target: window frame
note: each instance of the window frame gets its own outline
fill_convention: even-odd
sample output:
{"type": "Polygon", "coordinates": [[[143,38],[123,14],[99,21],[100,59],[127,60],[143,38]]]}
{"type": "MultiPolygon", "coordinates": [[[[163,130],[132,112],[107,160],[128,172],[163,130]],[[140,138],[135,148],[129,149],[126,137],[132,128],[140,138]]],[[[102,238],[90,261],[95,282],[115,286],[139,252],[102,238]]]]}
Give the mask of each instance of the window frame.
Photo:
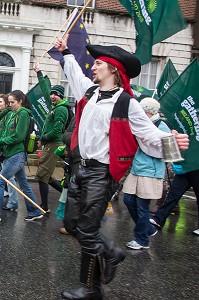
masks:
{"type": "Polygon", "coordinates": [[[162,71],[164,68],[164,59],[163,59],[159,57],[153,57],[149,63],[143,66],[142,66],[140,75],[134,79],[133,79],[131,83],[134,84],[141,86],[143,86],[148,89],[154,91],[160,78],[162,71]],[[157,63],[156,76],[154,83],[156,85],[152,88],[151,86],[150,88],[150,81],[152,64],[154,62],[156,62],[157,63]],[[147,84],[143,85],[144,84],[141,84],[142,75],[145,75],[143,74],[147,74],[147,84]],[[143,67],[148,65],[149,67],[149,69],[147,73],[143,72],[143,67]]]}
{"type": "Polygon", "coordinates": [[[1,56],[4,60],[8,60],[6,61],[10,63],[8,64],[6,64],[0,65],[1,68],[5,67],[6,68],[14,68],[15,66],[15,62],[14,60],[8,53],[4,52],[0,52],[0,62],[1,60],[1,56]]]}
{"type": "MultiPolygon", "coordinates": [[[[86,4],[88,0],[82,0],[84,3],[84,5],[80,6],[82,5],[72,4],[68,4],[68,1],[70,0],[67,0],[67,6],[72,7],[77,7],[81,8],[86,4]]],[[[92,0],[92,4],[91,2],[88,6],[88,8],[90,8],[94,9],[95,7],[95,0],[92,0]]],[[[79,0],[74,0],[72,1],[76,2],[79,0]]]]}
{"type": "Polygon", "coordinates": [[[65,90],[65,95],[69,102],[71,107],[75,107],[76,103],[76,100],[73,94],[72,93],[71,89],[69,85],[69,83],[66,77],[65,76],[64,72],[62,70],[61,79],[60,81],[63,86],[64,86],[65,90]]]}

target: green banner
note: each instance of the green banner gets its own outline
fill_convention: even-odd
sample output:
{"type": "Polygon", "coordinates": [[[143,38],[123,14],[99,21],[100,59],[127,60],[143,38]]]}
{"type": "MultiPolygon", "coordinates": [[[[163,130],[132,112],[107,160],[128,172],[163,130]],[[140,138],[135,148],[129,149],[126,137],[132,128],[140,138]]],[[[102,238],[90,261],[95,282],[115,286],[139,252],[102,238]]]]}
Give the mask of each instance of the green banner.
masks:
{"type": "MultiPolygon", "coordinates": [[[[47,101],[45,99],[43,95],[43,93],[40,87],[39,83],[37,83],[34,87],[30,89],[27,93],[28,98],[32,106],[32,112],[35,120],[39,128],[40,133],[41,132],[46,116],[51,109],[51,104],[47,101]]],[[[50,89],[51,85],[51,84],[49,79],[48,76],[46,76],[44,77],[46,82],[49,86],[50,89]]]]}
{"type": "Polygon", "coordinates": [[[199,161],[198,157],[199,149],[199,88],[198,90],[199,82],[199,67],[197,59],[194,59],[189,65],[173,83],[163,95],[160,99],[161,110],[171,125],[175,129],[179,132],[188,134],[190,139],[190,144],[189,149],[183,152],[183,156],[185,160],[180,163],[182,166],[184,171],[186,172],[199,169],[199,161]]]}
{"type": "Polygon", "coordinates": [[[152,97],[157,100],[160,99],[156,96],[158,95],[154,95],[154,91],[152,91],[144,87],[133,84],[131,84],[131,86],[134,96],[134,98],[140,102],[143,98],[150,97],[152,97]]]}
{"type": "Polygon", "coordinates": [[[159,81],[156,87],[158,97],[160,98],[170,86],[177,78],[178,77],[178,73],[175,67],[170,59],[169,59],[163,71],[159,81]]]}
{"type": "Polygon", "coordinates": [[[152,47],[153,45],[162,41],[183,29],[186,28],[186,25],[181,9],[177,0],[120,0],[121,4],[125,7],[134,20],[136,31],[136,55],[140,60],[142,65],[150,62],[152,53],[152,47]]]}

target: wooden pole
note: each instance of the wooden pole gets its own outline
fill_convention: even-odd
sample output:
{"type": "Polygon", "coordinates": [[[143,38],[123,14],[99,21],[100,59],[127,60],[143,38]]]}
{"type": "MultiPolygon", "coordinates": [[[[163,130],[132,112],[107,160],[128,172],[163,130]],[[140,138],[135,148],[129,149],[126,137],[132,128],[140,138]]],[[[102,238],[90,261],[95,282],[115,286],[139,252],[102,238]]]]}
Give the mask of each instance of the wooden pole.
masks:
{"type": "MultiPolygon", "coordinates": [[[[63,36],[62,39],[64,39],[65,38],[67,34],[69,34],[72,29],[85,10],[92,0],[88,0],[86,4],[84,5],[82,9],[74,20],[69,28],[63,36]]],[[[57,38],[59,34],[66,25],[72,16],[73,14],[72,12],[69,17],[65,22],[64,24],[59,31],[53,38],[49,46],[48,47],[43,53],[38,62],[39,64],[40,62],[45,55],[50,49],[53,44],[53,43],[55,39],[56,38],[57,38]]]]}
{"type": "Polygon", "coordinates": [[[88,0],[87,2],[77,16],[71,25],[62,38],[63,40],[67,34],[69,34],[72,29],[76,23],[77,21],[81,16],[85,10],[92,0],[88,0]]]}
{"type": "Polygon", "coordinates": [[[157,95],[157,89],[155,89],[152,95],[152,97],[153,99],[156,93],[157,95]]]}
{"type": "Polygon", "coordinates": [[[13,184],[2,175],[0,173],[0,178],[3,179],[3,180],[17,191],[25,198],[35,206],[41,211],[42,211],[43,214],[46,214],[46,211],[44,210],[36,203],[26,195],[19,189],[13,184]]]}
{"type": "Polygon", "coordinates": [[[64,29],[71,18],[73,14],[73,12],[72,12],[64,23],[63,25],[59,30],[54,36],[51,42],[48,47],[43,53],[38,62],[39,64],[40,62],[47,52],[49,51],[53,44],[55,39],[59,36],[60,32],[64,29]]]}

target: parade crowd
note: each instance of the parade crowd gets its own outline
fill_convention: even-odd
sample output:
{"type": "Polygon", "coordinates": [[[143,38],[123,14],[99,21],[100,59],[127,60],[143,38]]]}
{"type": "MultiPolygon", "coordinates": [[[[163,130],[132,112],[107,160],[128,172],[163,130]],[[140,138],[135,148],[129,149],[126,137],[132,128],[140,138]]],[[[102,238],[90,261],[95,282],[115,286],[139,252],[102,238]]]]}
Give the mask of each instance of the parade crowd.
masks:
{"type": "MultiPolygon", "coordinates": [[[[125,259],[126,254],[124,250],[116,246],[100,232],[101,222],[110,201],[118,186],[122,181],[123,191],[123,200],[134,223],[131,240],[125,245],[132,250],[149,249],[150,245],[150,238],[156,234],[164,225],[167,218],[176,206],[185,192],[192,187],[196,196],[199,215],[199,170],[184,173],[179,163],[173,163],[174,178],[167,194],[164,198],[165,164],[163,160],[162,138],[173,135],[177,142],[179,149],[186,151],[189,146],[189,139],[186,134],[182,134],[170,128],[160,115],[160,103],[152,98],[145,98],[139,103],[134,99],[129,80],[138,76],[141,69],[140,61],[135,55],[117,46],[88,45],[87,49],[95,60],[92,67],[93,79],[86,78],[74,57],[70,52],[67,46],[68,34],[64,40],[58,39],[55,46],[57,50],[63,55],[63,70],[77,103],[74,116],[68,123],[70,106],[65,94],[64,86],[60,85],[49,87],[46,83],[38,62],[34,66],[34,71],[46,101],[51,102],[51,110],[47,115],[40,135],[37,142],[38,149],[42,149],[42,154],[35,178],[40,192],[40,200],[36,198],[26,177],[25,168],[28,154],[24,143],[30,123],[31,105],[26,95],[21,90],[15,90],[6,95],[0,93],[0,142],[1,158],[0,195],[0,220],[3,227],[5,213],[18,209],[18,192],[5,181],[9,180],[14,186],[19,186],[20,190],[33,201],[33,203],[24,198],[27,211],[25,221],[36,221],[44,216],[42,210],[49,215],[50,209],[48,201],[49,191],[49,185],[60,192],[60,197],[57,201],[57,218],[63,220],[63,227],[59,229],[61,233],[75,237],[79,243],[81,250],[80,282],[84,285],[79,288],[62,292],[62,299],[103,299],[103,285],[112,281],[116,273],[117,265],[125,259]],[[59,157],[63,158],[64,166],[63,178],[61,182],[52,176],[59,157]],[[150,200],[157,200],[163,198],[161,205],[154,215],[150,215],[150,200]],[[7,185],[8,191],[8,201],[4,202],[4,193],[7,185]]],[[[199,235],[199,223],[197,228],[192,229],[194,234],[199,235]]]]}

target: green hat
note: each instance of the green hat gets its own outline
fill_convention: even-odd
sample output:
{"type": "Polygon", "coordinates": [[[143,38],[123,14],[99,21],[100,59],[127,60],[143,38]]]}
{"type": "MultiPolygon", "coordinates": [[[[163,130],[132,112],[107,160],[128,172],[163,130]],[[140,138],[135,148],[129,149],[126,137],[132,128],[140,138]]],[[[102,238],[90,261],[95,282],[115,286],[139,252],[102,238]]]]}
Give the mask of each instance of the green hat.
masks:
{"type": "Polygon", "coordinates": [[[51,90],[50,94],[54,93],[58,96],[63,99],[64,97],[65,88],[61,85],[56,85],[52,87],[51,90]]]}

